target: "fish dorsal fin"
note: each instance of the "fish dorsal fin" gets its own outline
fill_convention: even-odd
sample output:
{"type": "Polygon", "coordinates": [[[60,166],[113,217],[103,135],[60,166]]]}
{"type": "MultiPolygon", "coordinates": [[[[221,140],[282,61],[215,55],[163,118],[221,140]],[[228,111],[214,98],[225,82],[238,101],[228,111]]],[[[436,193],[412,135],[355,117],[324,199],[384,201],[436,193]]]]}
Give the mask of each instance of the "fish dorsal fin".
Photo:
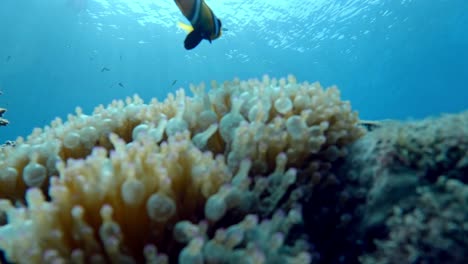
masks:
{"type": "Polygon", "coordinates": [[[203,38],[201,33],[198,31],[195,30],[188,34],[184,42],[184,45],[185,49],[190,50],[194,48],[201,42],[203,38]]]}
{"type": "Polygon", "coordinates": [[[178,22],[178,27],[185,31],[186,33],[190,33],[195,29],[190,25],[186,24],[182,22],[178,22]]]}

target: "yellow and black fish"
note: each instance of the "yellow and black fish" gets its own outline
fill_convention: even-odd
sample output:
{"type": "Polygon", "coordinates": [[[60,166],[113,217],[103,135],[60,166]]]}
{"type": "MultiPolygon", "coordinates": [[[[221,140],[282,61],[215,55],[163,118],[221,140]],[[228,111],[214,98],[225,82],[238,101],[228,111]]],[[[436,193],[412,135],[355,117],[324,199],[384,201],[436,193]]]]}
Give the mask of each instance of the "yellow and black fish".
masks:
{"type": "Polygon", "coordinates": [[[191,22],[191,26],[179,22],[179,27],[180,27],[189,33],[184,42],[184,47],[188,50],[195,48],[204,38],[211,43],[211,41],[220,37],[222,33],[222,23],[214,14],[204,0],[174,0],[184,16],[191,22]]]}

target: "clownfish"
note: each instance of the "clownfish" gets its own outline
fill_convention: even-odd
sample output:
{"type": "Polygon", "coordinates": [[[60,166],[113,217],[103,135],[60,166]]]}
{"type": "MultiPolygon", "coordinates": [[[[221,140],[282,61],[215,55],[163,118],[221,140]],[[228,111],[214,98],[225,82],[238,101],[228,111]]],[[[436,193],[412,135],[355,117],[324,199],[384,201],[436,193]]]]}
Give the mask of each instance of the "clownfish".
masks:
{"type": "Polygon", "coordinates": [[[222,35],[222,25],[221,20],[216,17],[213,12],[204,0],[174,0],[185,17],[190,21],[191,25],[188,25],[181,22],[178,23],[179,27],[188,32],[188,34],[184,42],[185,49],[190,50],[194,48],[204,39],[208,40],[210,42],[218,38],[222,35]]]}

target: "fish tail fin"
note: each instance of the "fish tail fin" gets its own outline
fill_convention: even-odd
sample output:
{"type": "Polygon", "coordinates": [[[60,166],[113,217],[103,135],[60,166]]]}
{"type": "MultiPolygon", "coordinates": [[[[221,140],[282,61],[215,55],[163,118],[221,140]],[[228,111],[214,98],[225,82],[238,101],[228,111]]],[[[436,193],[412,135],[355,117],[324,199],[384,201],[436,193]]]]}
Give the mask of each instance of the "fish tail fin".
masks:
{"type": "Polygon", "coordinates": [[[203,38],[201,34],[197,31],[192,31],[192,32],[188,34],[184,42],[184,45],[185,49],[190,50],[194,48],[201,42],[203,38]]]}
{"type": "Polygon", "coordinates": [[[179,28],[180,28],[185,31],[187,32],[185,33],[190,33],[195,29],[192,26],[179,21],[177,24],[179,28]]]}

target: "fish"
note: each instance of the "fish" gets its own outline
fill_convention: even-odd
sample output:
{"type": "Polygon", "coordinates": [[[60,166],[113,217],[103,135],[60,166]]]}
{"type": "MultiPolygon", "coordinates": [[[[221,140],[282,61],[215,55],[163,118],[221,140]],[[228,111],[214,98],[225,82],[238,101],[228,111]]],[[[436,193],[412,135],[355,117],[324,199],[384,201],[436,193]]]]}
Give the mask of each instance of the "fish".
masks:
{"type": "Polygon", "coordinates": [[[101,70],[101,72],[108,71],[110,71],[110,69],[106,67],[103,67],[101,70]]]}
{"type": "Polygon", "coordinates": [[[191,25],[186,24],[182,22],[177,23],[179,27],[188,33],[188,34],[184,41],[184,45],[185,49],[190,50],[198,46],[203,39],[207,40],[211,43],[214,40],[219,38],[222,34],[222,24],[221,20],[217,18],[211,9],[204,0],[174,0],[178,7],[185,17],[189,20],[191,25]]]}
{"type": "Polygon", "coordinates": [[[10,61],[11,57],[10,55],[8,56],[7,56],[6,60],[7,62],[10,61]]]}
{"type": "Polygon", "coordinates": [[[172,84],[170,85],[173,86],[177,83],[177,80],[173,80],[172,84]]]}
{"type": "Polygon", "coordinates": [[[123,88],[125,88],[125,87],[122,82],[119,82],[118,85],[123,88]]]}
{"type": "Polygon", "coordinates": [[[382,127],[382,123],[378,121],[368,120],[359,120],[361,121],[357,124],[362,127],[367,131],[369,132],[382,127]]]}
{"type": "Polygon", "coordinates": [[[3,118],[0,118],[0,126],[7,126],[9,123],[9,121],[3,118]]]}

